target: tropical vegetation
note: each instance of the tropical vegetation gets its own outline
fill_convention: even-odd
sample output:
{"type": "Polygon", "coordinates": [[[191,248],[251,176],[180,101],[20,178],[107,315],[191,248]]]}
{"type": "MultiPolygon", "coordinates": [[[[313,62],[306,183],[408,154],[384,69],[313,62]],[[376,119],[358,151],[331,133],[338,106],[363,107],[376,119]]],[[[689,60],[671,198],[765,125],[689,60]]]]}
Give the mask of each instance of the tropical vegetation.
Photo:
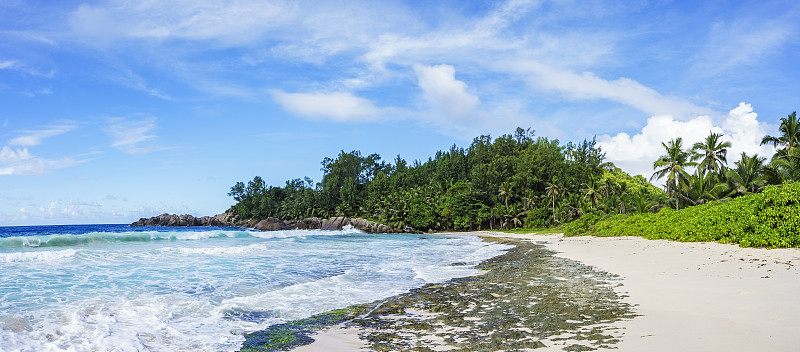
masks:
{"type": "MultiPolygon", "coordinates": [[[[701,225],[691,221],[717,214],[743,214],[741,209],[758,205],[747,217],[768,224],[761,216],[777,212],[769,204],[777,202],[796,210],[795,199],[773,198],[797,187],[792,181],[800,181],[800,121],[794,112],[781,120],[778,136],[764,136],[761,145],[773,145],[776,151],[769,161],[764,157],[742,153],[729,166],[728,151],[733,145],[721,134],[712,132],[702,141],[686,147],[681,137],[662,143],[663,155],[654,161],[651,181],[663,182],[664,191],[640,175],[631,176],[605,160],[605,155],[594,140],[563,144],[559,140],[535,136],[534,130],[518,128],[514,133],[494,138],[485,135],[475,138],[466,149],[455,145],[423,161],[408,162],[398,155],[392,162],[384,161],[378,154],[362,155],[360,151],[342,152],[334,159],[326,157],[322,162],[323,179],[316,183],[309,178],[289,180],[281,187],[267,185],[259,176],[248,182],[237,182],[228,193],[237,202],[229,211],[242,219],[274,217],[284,219],[339,216],[362,217],[397,227],[411,227],[418,230],[532,229],[563,225],[579,219],[566,227],[571,234],[645,233],[671,239],[710,238],[748,245],[795,246],[794,239],[755,239],[734,231],[711,233],[706,223],[719,223],[717,215],[701,225]],[[657,231],[643,225],[650,223],[664,227],[657,231]]],[[[757,228],[744,226],[742,232],[757,228]]]]}
{"type": "Polygon", "coordinates": [[[415,161],[410,163],[398,156],[391,162],[386,162],[377,154],[363,155],[360,151],[342,152],[334,159],[326,157],[322,162],[322,181],[315,183],[309,178],[289,180],[281,187],[268,185],[258,176],[246,183],[237,181],[228,194],[237,202],[230,211],[242,219],[274,217],[282,219],[342,216],[366,218],[396,227],[411,227],[421,230],[538,228],[566,223],[588,213],[614,213],[632,211],[647,211],[666,200],[664,193],[641,176],[631,176],[605,162],[605,156],[594,140],[563,144],[556,140],[535,136],[532,130],[519,128],[512,134],[506,134],[494,139],[489,136],[476,137],[466,149],[454,145],[446,151],[440,151],[426,161],[415,161]]]}
{"type": "Polygon", "coordinates": [[[567,235],[588,234],[599,236],[639,236],[651,239],[663,239],[692,242],[703,241],[716,241],[724,243],[735,243],[745,247],[800,247],[800,182],[789,182],[784,184],[767,186],[762,193],[737,198],[728,202],[711,202],[677,211],[667,208],[655,213],[649,213],[632,215],[617,215],[602,219],[586,216],[567,225],[564,230],[567,235]]]}
{"type": "Polygon", "coordinates": [[[727,164],[727,149],[731,147],[731,143],[722,140],[723,136],[712,132],[704,141],[696,143],[688,150],[683,149],[681,137],[662,144],[665,153],[654,163],[655,171],[651,179],[664,179],[668,197],[675,210],[664,209],[658,212],[633,215],[620,215],[608,217],[586,216],[568,225],[564,230],[568,235],[589,234],[604,236],[617,235],[634,235],[652,238],[686,241],[714,241],[737,243],[743,246],[800,247],[800,182],[800,149],[800,124],[794,112],[785,118],[781,118],[778,136],[765,136],[762,140],[762,145],[772,145],[776,150],[769,163],[764,157],[742,153],[731,169],[727,164]],[[687,170],[691,167],[696,167],[691,175],[687,170]]]}

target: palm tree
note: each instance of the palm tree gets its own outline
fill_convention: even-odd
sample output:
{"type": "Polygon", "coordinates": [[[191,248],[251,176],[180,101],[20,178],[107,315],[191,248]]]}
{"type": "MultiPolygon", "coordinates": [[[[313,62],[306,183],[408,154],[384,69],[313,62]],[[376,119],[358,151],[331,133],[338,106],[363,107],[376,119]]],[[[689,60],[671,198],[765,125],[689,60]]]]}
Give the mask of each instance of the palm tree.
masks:
{"type": "Polygon", "coordinates": [[[504,201],[504,202],[506,210],[508,209],[508,202],[511,197],[511,193],[509,189],[506,187],[500,187],[498,190],[498,197],[505,200],[504,201]]]}
{"type": "Polygon", "coordinates": [[[636,212],[641,213],[646,213],[651,211],[657,204],[648,199],[640,193],[630,193],[629,198],[631,203],[636,212]]]}
{"type": "Polygon", "coordinates": [[[770,184],[779,184],[790,180],[795,181],[800,180],[800,148],[793,147],[786,150],[781,150],[775,155],[782,154],[774,158],[764,170],[765,177],[770,184]]]}
{"type": "Polygon", "coordinates": [[[682,149],[682,138],[679,137],[673,140],[670,140],[668,144],[661,142],[667,153],[654,162],[653,167],[656,170],[649,180],[660,179],[667,175],[666,190],[670,197],[675,199],[675,208],[679,209],[678,196],[678,191],[680,186],[687,183],[689,176],[685,170],[685,166],[693,166],[697,164],[689,160],[690,153],[682,149]]]}
{"type": "Polygon", "coordinates": [[[725,193],[728,187],[725,183],[719,182],[719,179],[715,173],[708,173],[707,175],[703,169],[698,169],[695,174],[689,177],[688,183],[688,187],[681,192],[679,192],[679,196],[693,206],[703,204],[709,201],[719,199],[721,195],[725,193]]]}
{"type": "Polygon", "coordinates": [[[560,195],[561,191],[562,191],[560,187],[555,184],[555,179],[553,179],[553,183],[549,182],[547,183],[547,187],[545,188],[546,192],[546,196],[551,198],[552,200],[553,221],[555,224],[556,220],[556,214],[555,203],[556,197],[560,195]]]}
{"type": "Polygon", "coordinates": [[[768,135],[764,137],[761,142],[761,145],[770,144],[777,148],[778,150],[772,159],[785,155],[791,149],[800,147],[800,121],[797,117],[795,111],[785,118],[781,118],[781,123],[779,127],[780,136],[772,136],[768,135]]]}
{"type": "Polygon", "coordinates": [[[732,189],[732,195],[739,196],[758,192],[763,188],[764,182],[762,175],[765,159],[757,155],[749,156],[742,151],[740,160],[735,162],[736,169],[727,170],[726,177],[732,189]]]}
{"type": "Polygon", "coordinates": [[[699,168],[711,172],[721,173],[727,160],[726,161],[727,148],[731,147],[731,142],[720,142],[721,134],[712,133],[707,136],[703,142],[698,142],[694,144],[691,150],[692,153],[691,160],[694,161],[702,159],[699,165],[699,168]]]}
{"type": "Polygon", "coordinates": [[[596,206],[597,202],[602,199],[602,195],[596,186],[596,185],[593,179],[586,187],[587,188],[580,190],[584,192],[584,200],[590,202],[593,208],[596,206]]]}

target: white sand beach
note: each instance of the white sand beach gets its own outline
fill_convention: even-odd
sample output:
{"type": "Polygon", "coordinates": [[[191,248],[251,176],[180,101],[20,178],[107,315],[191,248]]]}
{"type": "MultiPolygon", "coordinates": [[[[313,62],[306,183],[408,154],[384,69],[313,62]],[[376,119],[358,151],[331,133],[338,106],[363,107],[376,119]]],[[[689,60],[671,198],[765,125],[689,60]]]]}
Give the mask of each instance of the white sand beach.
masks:
{"type": "MultiPolygon", "coordinates": [[[[800,351],[800,249],[769,249],[747,248],[716,243],[685,243],[660,240],[656,241],[635,237],[565,237],[558,235],[503,234],[492,232],[478,232],[469,234],[493,237],[510,237],[533,241],[557,252],[559,256],[578,261],[601,270],[618,275],[623,280],[617,290],[626,296],[626,302],[636,305],[636,312],[642,316],[617,323],[623,332],[622,341],[612,346],[621,351],[800,351]]],[[[357,339],[357,330],[334,327],[313,336],[317,341],[296,351],[353,351],[366,348],[366,344],[357,339]]],[[[536,351],[560,351],[562,346],[554,344],[536,351]]]]}

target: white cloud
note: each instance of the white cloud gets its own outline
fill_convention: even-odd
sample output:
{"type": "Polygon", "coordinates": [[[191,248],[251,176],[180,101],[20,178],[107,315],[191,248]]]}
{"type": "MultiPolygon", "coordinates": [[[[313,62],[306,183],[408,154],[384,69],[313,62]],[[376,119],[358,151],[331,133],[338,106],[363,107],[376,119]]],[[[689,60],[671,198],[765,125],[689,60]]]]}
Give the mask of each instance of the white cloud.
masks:
{"type": "Polygon", "coordinates": [[[23,63],[16,60],[5,60],[0,62],[0,69],[4,69],[17,71],[25,73],[30,75],[35,76],[46,78],[52,78],[55,74],[54,70],[44,72],[34,68],[28,66],[23,63]]]}
{"type": "Polygon", "coordinates": [[[732,147],[729,152],[728,157],[728,162],[731,163],[739,158],[740,153],[744,152],[750,155],[757,154],[768,159],[774,154],[774,148],[767,145],[761,146],[760,143],[764,136],[770,134],[768,125],[757,120],[758,115],[753,110],[752,105],[741,102],[738,106],[730,111],[727,117],[721,123],[722,128],[730,139],[732,143],[732,147]]]}
{"type": "Polygon", "coordinates": [[[229,2],[181,0],[177,1],[136,1],[118,0],[102,5],[82,5],[69,14],[69,21],[74,35],[94,45],[104,45],[120,39],[141,39],[164,40],[176,39],[191,40],[214,40],[223,45],[233,46],[252,42],[262,37],[264,33],[284,23],[287,18],[295,18],[292,14],[294,6],[289,4],[285,7],[278,3],[270,2],[241,0],[229,2]]]}
{"type": "Polygon", "coordinates": [[[631,174],[639,174],[649,178],[653,172],[653,162],[660,156],[664,154],[664,149],[661,143],[666,143],[670,140],[679,137],[683,138],[683,145],[685,149],[690,149],[693,144],[702,140],[711,132],[724,134],[723,140],[730,141],[732,145],[728,152],[728,165],[738,160],[739,154],[743,151],[751,155],[757,153],[761,156],[770,157],[773,152],[771,147],[759,145],[767,129],[766,125],[757,121],[757,115],[752,112],[752,108],[749,104],[741,103],[717,124],[708,116],[698,116],[686,121],[679,121],[668,115],[654,116],[648,119],[646,124],[639,133],[632,136],[626,133],[620,133],[614,136],[604,135],[597,137],[598,144],[606,154],[607,160],[631,174]]]}
{"type": "Polygon", "coordinates": [[[41,175],[55,169],[71,166],[77,163],[74,159],[68,158],[64,158],[57,160],[46,159],[38,157],[30,153],[27,148],[18,148],[14,149],[4,146],[0,151],[0,175],[41,175]]]}
{"type": "Polygon", "coordinates": [[[475,111],[480,102],[478,97],[467,92],[467,86],[464,82],[455,79],[455,68],[450,65],[424,66],[418,64],[414,66],[414,70],[417,76],[419,87],[422,89],[424,97],[429,104],[437,110],[444,113],[452,118],[461,118],[466,116],[475,111]]]}
{"type": "Polygon", "coordinates": [[[11,146],[16,146],[25,147],[40,145],[44,139],[66,133],[75,129],[76,125],[72,123],[67,123],[41,128],[41,129],[21,131],[23,134],[11,140],[8,144],[11,146]]]}
{"type": "Polygon", "coordinates": [[[701,107],[677,98],[665,96],[654,90],[634,80],[622,77],[612,81],[601,78],[590,72],[580,74],[533,61],[517,61],[499,64],[500,68],[527,77],[528,83],[537,88],[562,93],[566,98],[578,100],[606,99],[618,102],[638,109],[652,116],[659,115],[672,115],[682,120],[694,116],[704,114],[709,115],[713,113],[710,109],[701,107]]]}
{"type": "Polygon", "coordinates": [[[364,98],[359,97],[347,92],[319,93],[288,93],[276,90],[271,92],[274,99],[286,110],[292,113],[305,117],[317,119],[329,119],[335,121],[342,122],[372,120],[376,119],[381,110],[374,106],[373,102],[364,98]]]}
{"type": "Polygon", "coordinates": [[[6,60],[4,61],[0,61],[0,69],[12,69],[19,64],[15,61],[10,60],[6,60]]]}
{"type": "Polygon", "coordinates": [[[800,8],[788,9],[779,16],[773,16],[766,22],[761,16],[754,16],[750,13],[743,17],[730,19],[714,23],[711,27],[708,40],[704,48],[698,52],[695,58],[695,71],[701,74],[716,74],[735,67],[757,63],[770,56],[779,55],[783,52],[780,48],[788,43],[796,41],[797,35],[796,14],[800,8]]]}
{"type": "Polygon", "coordinates": [[[150,133],[156,126],[156,117],[149,117],[137,120],[118,118],[112,118],[108,119],[108,125],[104,131],[113,138],[112,146],[128,154],[145,154],[154,151],[158,148],[151,144],[144,143],[156,137],[150,133]]]}

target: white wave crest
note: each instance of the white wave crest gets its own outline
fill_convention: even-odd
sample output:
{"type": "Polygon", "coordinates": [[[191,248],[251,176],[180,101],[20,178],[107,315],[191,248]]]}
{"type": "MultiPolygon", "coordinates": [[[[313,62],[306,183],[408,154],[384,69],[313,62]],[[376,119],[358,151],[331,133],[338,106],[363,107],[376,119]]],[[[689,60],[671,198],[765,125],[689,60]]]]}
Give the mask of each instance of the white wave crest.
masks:
{"type": "Polygon", "coordinates": [[[19,262],[50,262],[67,259],[74,258],[79,251],[74,249],[64,249],[66,250],[46,251],[13,252],[11,253],[0,253],[0,262],[10,263],[19,262]]]}
{"type": "Polygon", "coordinates": [[[226,247],[210,247],[188,248],[166,248],[162,249],[162,252],[177,252],[181,254],[194,255],[239,255],[263,253],[263,252],[270,251],[266,244],[251,244],[253,245],[226,247]]]}
{"type": "Polygon", "coordinates": [[[351,225],[347,225],[341,230],[322,230],[318,229],[308,230],[302,230],[298,229],[294,230],[266,231],[249,231],[249,234],[254,237],[267,239],[276,238],[305,238],[309,236],[338,236],[362,233],[364,232],[355,228],[351,225]]]}

